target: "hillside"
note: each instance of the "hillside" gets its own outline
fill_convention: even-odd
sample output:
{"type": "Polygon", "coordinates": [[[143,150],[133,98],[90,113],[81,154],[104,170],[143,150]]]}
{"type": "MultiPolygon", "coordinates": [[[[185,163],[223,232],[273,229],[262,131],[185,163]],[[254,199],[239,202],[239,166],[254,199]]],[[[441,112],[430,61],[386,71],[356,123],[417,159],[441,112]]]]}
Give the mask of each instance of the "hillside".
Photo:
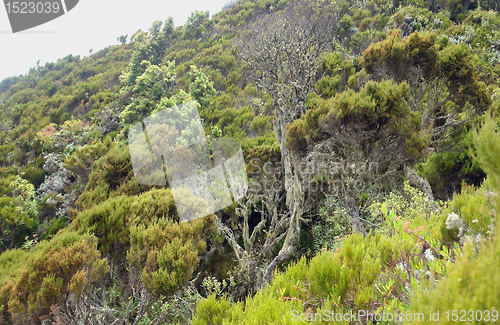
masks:
{"type": "Polygon", "coordinates": [[[243,0],[230,2],[210,20],[207,12],[194,11],[184,26],[175,27],[172,18],[154,22],[149,29],[121,39],[121,46],[112,46],[84,58],[71,55],[0,82],[0,324],[291,324],[301,320],[325,324],[339,315],[351,314],[335,321],[344,324],[430,324],[440,311],[439,324],[455,324],[461,316],[471,324],[496,323],[500,306],[498,194],[500,187],[500,84],[500,1],[348,1],[243,0]],[[219,171],[230,184],[227,205],[218,192],[212,205],[180,185],[190,186],[187,178],[175,179],[174,175],[205,175],[207,162],[223,160],[239,150],[244,157],[246,192],[241,198],[227,163],[219,171]],[[145,147],[134,140],[146,128],[145,147]],[[155,126],[153,117],[174,116],[155,126]],[[207,140],[201,147],[192,144],[198,138],[207,140]],[[179,192],[187,202],[180,205],[179,192]]]}

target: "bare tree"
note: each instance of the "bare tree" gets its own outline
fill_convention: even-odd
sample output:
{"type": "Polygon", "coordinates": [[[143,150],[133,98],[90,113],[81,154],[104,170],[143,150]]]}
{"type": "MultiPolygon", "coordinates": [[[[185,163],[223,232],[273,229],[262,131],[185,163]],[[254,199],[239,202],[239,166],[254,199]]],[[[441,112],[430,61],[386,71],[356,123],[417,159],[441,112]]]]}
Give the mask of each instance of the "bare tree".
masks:
{"type": "Polygon", "coordinates": [[[236,211],[236,215],[238,219],[243,219],[243,222],[238,224],[241,230],[241,234],[233,232],[230,228],[218,220],[216,224],[220,232],[223,233],[226,239],[232,248],[241,269],[251,275],[255,276],[254,289],[258,289],[262,286],[264,270],[261,265],[271,262],[272,256],[272,250],[287,233],[290,217],[289,212],[283,207],[284,193],[283,174],[278,170],[277,173],[265,173],[255,177],[251,181],[251,186],[245,198],[240,201],[236,211]],[[260,214],[260,221],[252,228],[249,222],[252,210],[260,214]],[[242,246],[238,243],[240,236],[243,241],[242,246]],[[262,241],[263,234],[265,234],[265,239],[263,244],[262,241]]]}
{"type": "Polygon", "coordinates": [[[303,210],[302,209],[303,195],[298,174],[292,170],[292,159],[291,154],[285,146],[286,132],[286,125],[298,118],[306,111],[305,104],[308,93],[312,90],[318,69],[321,63],[324,53],[331,48],[336,22],[339,18],[328,2],[311,2],[293,4],[279,13],[266,15],[250,27],[239,41],[240,58],[251,73],[250,80],[256,82],[258,87],[269,92],[273,98],[274,128],[281,151],[281,156],[284,167],[284,188],[289,217],[285,240],[280,252],[265,269],[263,278],[264,284],[270,281],[274,268],[291,256],[298,241],[303,210]]]}

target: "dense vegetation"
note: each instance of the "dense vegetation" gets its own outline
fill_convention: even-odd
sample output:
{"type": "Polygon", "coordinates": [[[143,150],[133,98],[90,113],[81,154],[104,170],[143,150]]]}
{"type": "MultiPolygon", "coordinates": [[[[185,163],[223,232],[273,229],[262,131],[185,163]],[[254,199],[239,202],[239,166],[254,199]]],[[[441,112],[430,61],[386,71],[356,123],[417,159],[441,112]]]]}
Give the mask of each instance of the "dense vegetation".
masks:
{"type": "Polygon", "coordinates": [[[460,310],[475,312],[469,323],[492,323],[500,305],[500,230],[498,193],[500,189],[500,24],[499,1],[381,1],[335,0],[329,1],[245,0],[228,2],[223,11],[210,18],[207,12],[194,11],[184,26],[175,27],[171,18],[153,23],[150,30],[117,37],[121,45],[109,47],[87,57],[73,56],[32,68],[28,74],[0,81],[0,324],[289,324],[301,319],[327,324],[324,315],[353,314],[366,316],[338,321],[346,324],[374,324],[366,313],[392,315],[377,323],[429,324],[429,312],[440,312],[440,324],[457,322],[445,311],[460,310]],[[127,138],[134,125],[151,115],[194,100],[210,144],[223,137],[239,141],[245,158],[249,188],[244,198],[215,214],[182,223],[169,186],[143,185],[135,178],[127,138]],[[398,315],[424,315],[419,319],[398,319],[398,315]]]}

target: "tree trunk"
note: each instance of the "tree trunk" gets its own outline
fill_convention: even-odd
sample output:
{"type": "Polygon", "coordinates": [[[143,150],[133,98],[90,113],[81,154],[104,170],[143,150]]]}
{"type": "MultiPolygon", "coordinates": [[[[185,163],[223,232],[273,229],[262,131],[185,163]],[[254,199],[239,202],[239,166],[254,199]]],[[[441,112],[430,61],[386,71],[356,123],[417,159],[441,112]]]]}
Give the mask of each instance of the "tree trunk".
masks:
{"type": "Polygon", "coordinates": [[[366,235],[366,231],[363,225],[359,216],[359,208],[354,204],[352,204],[352,205],[348,207],[349,211],[349,217],[351,222],[352,230],[353,233],[358,232],[362,233],[365,237],[366,235]]]}
{"type": "MultiPolygon", "coordinates": [[[[284,243],[279,253],[265,269],[262,281],[262,288],[264,291],[266,284],[270,284],[273,273],[277,266],[289,259],[293,253],[299,240],[302,217],[302,203],[303,195],[299,177],[298,171],[295,171],[291,185],[289,188],[290,192],[290,204],[288,205],[291,213],[290,223],[284,243]]],[[[290,160],[288,160],[289,164],[290,160]]],[[[290,170],[291,172],[291,165],[290,170]]],[[[288,191],[287,196],[288,198],[288,191]]]]}
{"type": "Polygon", "coordinates": [[[276,109],[277,120],[275,129],[277,140],[280,146],[281,156],[284,169],[285,182],[286,202],[287,207],[292,211],[293,203],[293,195],[294,177],[292,173],[290,154],[285,145],[286,139],[285,128],[286,130],[286,123],[285,118],[281,112],[280,108],[276,109]]]}
{"type": "Polygon", "coordinates": [[[425,194],[426,194],[427,198],[430,202],[432,211],[434,211],[437,209],[434,203],[434,199],[431,187],[428,181],[425,179],[419,176],[412,166],[405,166],[405,171],[406,177],[409,181],[410,185],[414,186],[425,194]]]}

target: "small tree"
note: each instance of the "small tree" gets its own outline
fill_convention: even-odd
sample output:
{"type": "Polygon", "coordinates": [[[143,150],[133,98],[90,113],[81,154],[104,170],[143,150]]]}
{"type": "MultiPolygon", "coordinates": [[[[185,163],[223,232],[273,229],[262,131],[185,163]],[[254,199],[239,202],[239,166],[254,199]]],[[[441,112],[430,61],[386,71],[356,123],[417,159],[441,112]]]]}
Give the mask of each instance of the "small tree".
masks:
{"type": "Polygon", "coordinates": [[[13,248],[17,244],[22,243],[22,238],[27,235],[31,234],[38,224],[39,207],[39,203],[37,199],[34,185],[18,175],[10,184],[13,197],[7,196],[0,198],[0,250],[4,250],[7,248],[13,248]]]}
{"type": "Polygon", "coordinates": [[[147,68],[143,73],[135,78],[133,84],[129,83],[132,71],[124,73],[120,78],[124,86],[121,90],[121,93],[126,106],[120,115],[121,120],[128,125],[134,122],[146,117],[156,110],[159,102],[163,98],[172,96],[176,87],[175,62],[168,62],[164,65],[160,66],[152,64],[148,61],[142,61],[142,65],[147,68]]]}
{"type": "Polygon", "coordinates": [[[404,100],[408,92],[408,85],[404,83],[397,85],[390,80],[379,83],[370,80],[358,94],[352,90],[347,90],[328,100],[317,98],[311,100],[311,109],[300,119],[289,126],[287,142],[291,150],[302,157],[301,165],[305,165],[306,169],[301,169],[303,176],[303,187],[311,196],[316,192],[333,196],[341,208],[348,212],[353,231],[366,232],[361,220],[362,211],[388,190],[395,187],[396,181],[404,176],[404,165],[412,165],[427,140],[420,133],[420,116],[411,112],[404,100]]]}
{"type": "Polygon", "coordinates": [[[129,67],[125,84],[130,86],[134,84],[137,77],[143,73],[146,68],[141,65],[144,60],[148,61],[153,65],[159,65],[162,61],[165,55],[165,52],[169,44],[169,40],[174,29],[173,18],[169,17],[163,25],[161,21],[155,21],[149,29],[148,33],[141,31],[138,32],[131,37],[134,42],[134,50],[129,67]]]}
{"type": "Polygon", "coordinates": [[[199,69],[196,66],[192,65],[189,73],[191,81],[190,88],[190,93],[193,98],[203,107],[208,107],[211,98],[215,96],[216,92],[213,86],[213,82],[209,81],[208,77],[199,69]]]}
{"type": "Polygon", "coordinates": [[[240,58],[250,72],[250,80],[256,82],[258,87],[268,91],[273,98],[274,128],[281,151],[281,157],[284,168],[284,183],[286,206],[290,214],[284,243],[279,253],[264,271],[264,284],[270,281],[273,272],[276,266],[289,258],[293,252],[299,237],[303,211],[303,197],[298,174],[292,170],[291,155],[285,145],[286,131],[286,125],[292,122],[304,113],[308,93],[312,90],[317,72],[324,52],[331,48],[336,22],[339,17],[331,10],[331,6],[328,2],[317,3],[308,2],[291,5],[281,13],[270,15],[265,15],[248,29],[238,44],[240,52],[240,58]]]}
{"type": "Polygon", "coordinates": [[[95,311],[100,309],[98,304],[93,299],[93,293],[94,285],[98,283],[109,270],[106,259],[101,259],[101,255],[97,248],[97,239],[92,235],[85,234],[81,235],[69,232],[60,233],[50,242],[41,242],[33,249],[34,256],[30,259],[13,286],[8,305],[8,310],[15,321],[19,321],[25,324],[30,318],[33,322],[41,317],[50,317],[51,310],[60,320],[68,324],[91,324],[89,318],[95,311]]]}
{"type": "Polygon", "coordinates": [[[430,134],[433,146],[439,151],[444,149],[450,144],[446,140],[461,131],[462,127],[484,112],[491,105],[491,100],[487,93],[486,85],[479,79],[476,66],[472,57],[472,52],[466,44],[452,45],[447,46],[440,50],[436,41],[436,34],[415,32],[410,35],[406,39],[402,39],[399,30],[392,30],[387,33],[386,40],[370,45],[363,55],[360,65],[376,80],[393,79],[399,82],[407,80],[410,86],[409,96],[407,103],[413,111],[422,113],[422,129],[430,134]]]}
{"type": "Polygon", "coordinates": [[[121,43],[122,45],[126,44],[128,35],[123,35],[118,37],[117,36],[117,41],[121,43]]]}
{"type": "Polygon", "coordinates": [[[138,311],[133,324],[137,325],[145,313],[150,309],[153,304],[167,296],[173,295],[177,290],[187,284],[199,262],[198,255],[204,251],[206,245],[202,238],[202,230],[213,222],[213,218],[207,217],[179,224],[167,218],[162,218],[152,221],[148,226],[144,224],[130,227],[131,247],[127,254],[127,258],[130,264],[130,278],[134,297],[139,299],[138,311]]]}
{"type": "Polygon", "coordinates": [[[193,38],[198,39],[206,35],[207,31],[206,25],[207,27],[211,22],[209,19],[209,12],[198,11],[194,11],[188,19],[187,24],[186,22],[184,33],[186,38],[193,38]]]}
{"type": "Polygon", "coordinates": [[[26,214],[35,219],[38,215],[38,202],[36,198],[36,194],[34,186],[26,180],[17,175],[15,182],[14,180],[10,185],[13,189],[13,194],[17,202],[17,212],[20,214],[26,214]]]}
{"type": "Polygon", "coordinates": [[[242,223],[237,223],[242,235],[236,233],[217,218],[216,223],[218,229],[224,236],[233,250],[241,270],[252,277],[254,289],[258,289],[263,285],[265,266],[269,265],[274,259],[273,253],[280,241],[284,239],[288,232],[291,216],[289,211],[283,207],[285,194],[283,179],[283,171],[280,167],[267,170],[268,165],[264,164],[266,171],[263,173],[261,159],[254,158],[249,163],[255,174],[251,179],[249,189],[245,199],[241,200],[235,210],[237,219],[242,219],[242,223]],[[260,220],[252,229],[249,221],[253,210],[260,215],[260,220]]]}

